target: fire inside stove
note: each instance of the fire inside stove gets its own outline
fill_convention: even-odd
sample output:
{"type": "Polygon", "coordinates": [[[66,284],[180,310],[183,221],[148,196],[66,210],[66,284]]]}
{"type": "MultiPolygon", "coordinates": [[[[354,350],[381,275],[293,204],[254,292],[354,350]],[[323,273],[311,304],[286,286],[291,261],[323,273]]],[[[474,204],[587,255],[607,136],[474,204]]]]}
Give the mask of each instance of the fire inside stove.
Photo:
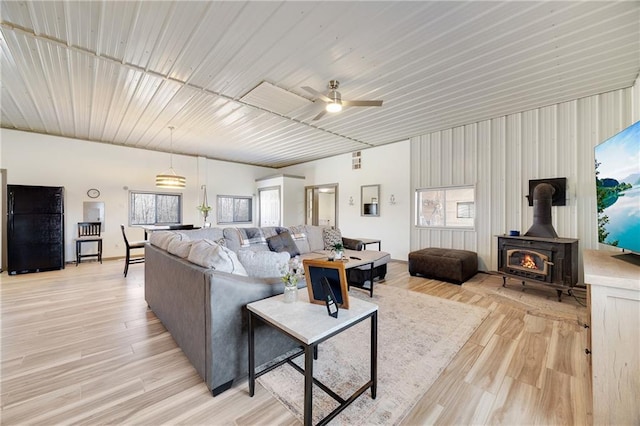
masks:
{"type": "Polygon", "coordinates": [[[532,256],[527,254],[527,256],[526,254],[521,262],[521,266],[528,269],[538,269],[534,259],[532,256]]]}
{"type": "Polygon", "coordinates": [[[509,268],[547,276],[548,272],[549,259],[546,255],[534,251],[513,249],[515,250],[507,250],[507,263],[509,268]]]}

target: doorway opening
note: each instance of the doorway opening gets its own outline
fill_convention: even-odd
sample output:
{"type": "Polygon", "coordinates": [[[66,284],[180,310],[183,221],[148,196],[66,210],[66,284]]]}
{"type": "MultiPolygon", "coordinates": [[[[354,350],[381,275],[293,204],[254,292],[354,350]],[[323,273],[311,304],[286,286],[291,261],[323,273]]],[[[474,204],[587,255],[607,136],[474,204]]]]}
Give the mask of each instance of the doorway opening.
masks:
{"type": "Polygon", "coordinates": [[[305,221],[306,225],[317,225],[338,227],[338,183],[328,184],[305,187],[305,204],[306,208],[305,221]]]}

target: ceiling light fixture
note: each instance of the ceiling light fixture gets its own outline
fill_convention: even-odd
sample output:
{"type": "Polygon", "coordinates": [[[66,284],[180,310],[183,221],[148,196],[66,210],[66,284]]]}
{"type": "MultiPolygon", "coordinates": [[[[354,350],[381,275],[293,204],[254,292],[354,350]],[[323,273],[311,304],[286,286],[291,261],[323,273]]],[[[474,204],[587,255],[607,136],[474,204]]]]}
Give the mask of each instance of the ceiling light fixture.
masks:
{"type": "Polygon", "coordinates": [[[327,96],[331,101],[327,103],[326,107],[326,111],[329,112],[334,113],[342,111],[342,107],[341,94],[337,91],[338,83],[337,81],[331,80],[330,85],[331,90],[327,96]]]}
{"type": "Polygon", "coordinates": [[[331,102],[333,103],[327,103],[326,107],[326,111],[332,113],[340,112],[342,110],[342,106],[341,103],[335,102],[331,102]]]}
{"type": "Polygon", "coordinates": [[[170,167],[169,171],[164,174],[160,174],[156,175],[156,186],[162,188],[185,188],[186,184],[186,178],[182,176],[176,174],[173,168],[172,163],[172,154],[173,156],[172,142],[173,136],[172,138],[174,127],[169,125],[170,133],[170,167]]]}

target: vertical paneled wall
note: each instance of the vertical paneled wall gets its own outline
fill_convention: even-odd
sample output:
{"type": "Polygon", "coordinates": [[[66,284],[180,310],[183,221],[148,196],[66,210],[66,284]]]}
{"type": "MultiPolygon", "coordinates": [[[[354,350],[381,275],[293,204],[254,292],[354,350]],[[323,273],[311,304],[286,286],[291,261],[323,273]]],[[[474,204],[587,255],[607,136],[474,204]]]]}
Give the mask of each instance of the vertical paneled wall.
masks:
{"type": "MultiPolygon", "coordinates": [[[[552,208],[553,224],[559,236],[580,239],[580,250],[597,247],[594,159],[594,146],[628,126],[638,119],[640,103],[638,81],[633,87],[453,128],[413,138],[411,142],[411,189],[469,184],[476,184],[476,226],[474,231],[419,228],[412,224],[411,237],[411,250],[430,246],[472,250],[478,252],[481,270],[497,270],[497,242],[495,236],[513,230],[527,231],[533,220],[533,211],[526,199],[529,179],[566,177],[568,182],[567,205],[552,208]]],[[[415,207],[411,218],[415,224],[415,207]]]]}

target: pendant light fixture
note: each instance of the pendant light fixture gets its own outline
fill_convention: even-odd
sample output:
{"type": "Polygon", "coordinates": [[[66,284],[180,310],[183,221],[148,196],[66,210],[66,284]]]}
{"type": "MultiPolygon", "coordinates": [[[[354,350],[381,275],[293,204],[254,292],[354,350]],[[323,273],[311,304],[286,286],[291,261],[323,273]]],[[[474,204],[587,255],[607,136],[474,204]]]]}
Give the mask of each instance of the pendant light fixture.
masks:
{"type": "Polygon", "coordinates": [[[173,133],[174,127],[169,125],[170,133],[170,167],[169,171],[164,174],[160,174],[156,175],[156,186],[162,188],[185,188],[186,184],[186,178],[183,176],[177,175],[174,170],[172,164],[172,158],[173,152],[172,145],[173,133]]]}

